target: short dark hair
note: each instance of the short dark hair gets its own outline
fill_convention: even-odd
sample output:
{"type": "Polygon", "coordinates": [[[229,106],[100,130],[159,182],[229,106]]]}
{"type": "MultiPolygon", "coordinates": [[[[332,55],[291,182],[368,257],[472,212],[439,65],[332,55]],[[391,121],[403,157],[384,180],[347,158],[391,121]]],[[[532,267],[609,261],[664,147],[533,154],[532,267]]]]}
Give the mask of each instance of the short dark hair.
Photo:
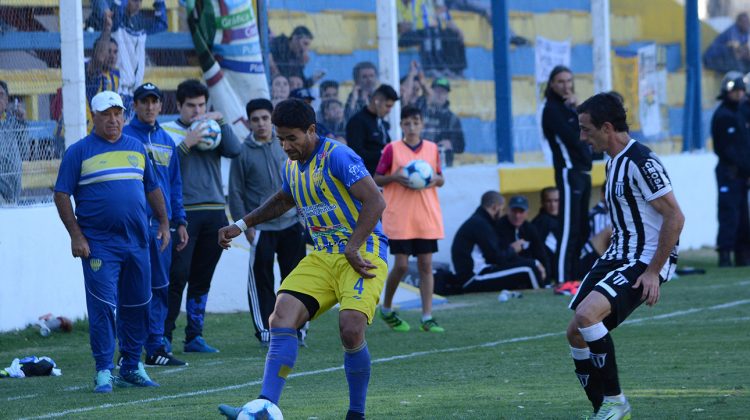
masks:
{"type": "Polygon", "coordinates": [[[315,124],[316,120],[314,109],[304,101],[299,99],[294,98],[284,100],[277,104],[272,115],[272,123],[277,127],[292,128],[296,128],[307,131],[311,125],[315,124]]]}
{"type": "MultiPolygon", "coordinates": [[[[94,51],[96,48],[97,44],[103,40],[102,36],[99,36],[94,42],[93,47],[94,51]]],[[[116,40],[112,37],[110,37],[109,40],[109,42],[119,46],[119,45],[116,40]]]]}
{"type": "Polygon", "coordinates": [[[619,100],[620,102],[624,104],[625,101],[623,95],[618,92],[619,91],[612,90],[608,92],[607,93],[613,96],[619,100]]]}
{"type": "Polygon", "coordinates": [[[305,26],[301,25],[294,28],[292,33],[291,35],[292,37],[297,36],[308,37],[312,39],[314,38],[312,32],[305,26]]]}
{"type": "Polygon", "coordinates": [[[209,93],[207,87],[199,81],[194,79],[189,79],[180,83],[177,88],[176,95],[177,101],[181,106],[185,101],[186,99],[199,97],[204,96],[207,102],[209,98],[209,93]]]}
{"type": "Polygon", "coordinates": [[[558,188],[553,186],[549,186],[542,189],[540,193],[540,197],[542,202],[544,201],[547,193],[555,191],[559,192],[558,188]]]}
{"type": "Polygon", "coordinates": [[[400,119],[403,120],[410,117],[419,116],[420,119],[423,119],[422,111],[417,107],[413,105],[408,105],[401,109],[400,119]]]}
{"type": "Polygon", "coordinates": [[[495,191],[486,191],[481,197],[481,206],[485,208],[489,207],[495,204],[503,204],[505,201],[503,196],[499,192],[495,191]]]}
{"type": "Polygon", "coordinates": [[[319,90],[321,96],[328,88],[334,88],[338,90],[339,88],[339,84],[337,81],[331,80],[326,80],[320,83],[319,90]]]}
{"type": "Polygon", "coordinates": [[[584,113],[590,116],[592,124],[598,129],[602,127],[604,123],[609,122],[614,128],[616,132],[625,132],[629,131],[625,109],[621,101],[613,95],[608,93],[599,93],[589,98],[577,107],[577,112],[579,115],[584,113]]]}
{"type": "Polygon", "coordinates": [[[373,69],[377,74],[377,68],[374,63],[367,61],[363,61],[365,62],[360,62],[356,64],[353,68],[352,72],[352,76],[355,83],[356,83],[358,77],[361,70],[366,69],[373,69]]]}
{"type": "Polygon", "coordinates": [[[271,115],[273,112],[273,105],[271,101],[267,99],[263,98],[257,98],[249,101],[246,106],[246,114],[249,119],[251,114],[251,113],[255,111],[263,109],[267,110],[271,115]]]}
{"type": "Polygon", "coordinates": [[[373,97],[380,95],[384,97],[388,100],[397,101],[399,98],[397,92],[390,85],[386,84],[381,84],[373,93],[373,97]]]}
{"type": "Polygon", "coordinates": [[[0,80],[0,87],[5,91],[6,95],[10,95],[10,93],[6,82],[2,80],[0,80]]]}
{"type": "Polygon", "coordinates": [[[555,76],[561,73],[566,72],[573,74],[573,72],[567,67],[563,65],[556,65],[550,73],[544,95],[546,98],[550,98],[553,95],[558,95],[554,91],[551,86],[553,80],[555,76]]]}

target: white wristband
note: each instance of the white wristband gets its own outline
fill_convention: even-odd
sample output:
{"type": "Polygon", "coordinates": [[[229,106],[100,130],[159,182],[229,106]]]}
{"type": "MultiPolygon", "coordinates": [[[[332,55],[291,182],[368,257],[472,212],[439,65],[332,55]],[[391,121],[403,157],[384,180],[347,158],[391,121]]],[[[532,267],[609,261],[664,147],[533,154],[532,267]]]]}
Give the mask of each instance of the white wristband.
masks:
{"type": "Polygon", "coordinates": [[[248,227],[246,223],[245,224],[244,219],[241,218],[234,222],[234,226],[235,225],[243,232],[245,232],[246,231],[248,227]]]}

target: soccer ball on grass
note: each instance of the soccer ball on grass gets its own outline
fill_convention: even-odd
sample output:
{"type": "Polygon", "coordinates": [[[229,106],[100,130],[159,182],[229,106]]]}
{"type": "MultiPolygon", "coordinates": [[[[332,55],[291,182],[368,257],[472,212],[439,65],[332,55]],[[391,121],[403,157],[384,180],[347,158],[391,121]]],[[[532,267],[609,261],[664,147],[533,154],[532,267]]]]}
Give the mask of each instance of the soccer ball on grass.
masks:
{"type": "Polygon", "coordinates": [[[283,420],[283,416],[280,409],[273,403],[264,399],[256,399],[245,404],[241,409],[237,417],[237,420],[248,420],[252,419],[273,420],[283,420]]]}

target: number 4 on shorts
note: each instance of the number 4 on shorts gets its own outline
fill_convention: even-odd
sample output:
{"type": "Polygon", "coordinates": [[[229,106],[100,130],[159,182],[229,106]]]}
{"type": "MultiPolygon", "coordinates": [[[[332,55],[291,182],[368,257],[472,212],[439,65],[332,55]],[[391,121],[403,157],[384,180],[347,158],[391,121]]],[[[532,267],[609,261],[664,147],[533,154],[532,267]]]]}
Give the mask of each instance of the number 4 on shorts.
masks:
{"type": "Polygon", "coordinates": [[[360,277],[355,284],[353,289],[357,291],[360,296],[363,292],[364,288],[364,282],[362,277],[360,277]]]}

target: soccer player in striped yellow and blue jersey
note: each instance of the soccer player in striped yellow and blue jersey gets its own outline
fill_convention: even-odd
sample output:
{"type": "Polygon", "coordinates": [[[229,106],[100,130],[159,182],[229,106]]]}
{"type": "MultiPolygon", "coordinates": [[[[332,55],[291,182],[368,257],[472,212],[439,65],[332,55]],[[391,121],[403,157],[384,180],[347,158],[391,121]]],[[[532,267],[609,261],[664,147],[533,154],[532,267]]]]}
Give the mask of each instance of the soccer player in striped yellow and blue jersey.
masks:
{"type": "MultiPolygon", "coordinates": [[[[304,219],[316,249],[304,258],[282,283],[270,321],[271,338],[260,397],[277,404],[287,376],[291,372],[297,357],[297,329],[308,320],[314,319],[338,303],[341,340],[345,350],[344,365],[350,393],[350,404],[346,419],[364,419],[366,394],[370,373],[370,357],[365,338],[365,328],[372,320],[387,274],[387,238],[382,232],[379,220],[385,207],[385,201],[359,156],[342,143],[316,135],[315,114],[311,106],[297,99],[289,99],[278,104],[271,117],[288,158],[284,172],[282,189],[260,207],[219,232],[219,244],[227,250],[231,241],[249,227],[279,216],[295,206],[304,219]]],[[[239,409],[222,405],[219,410],[228,417],[235,418],[239,409]]]]}

